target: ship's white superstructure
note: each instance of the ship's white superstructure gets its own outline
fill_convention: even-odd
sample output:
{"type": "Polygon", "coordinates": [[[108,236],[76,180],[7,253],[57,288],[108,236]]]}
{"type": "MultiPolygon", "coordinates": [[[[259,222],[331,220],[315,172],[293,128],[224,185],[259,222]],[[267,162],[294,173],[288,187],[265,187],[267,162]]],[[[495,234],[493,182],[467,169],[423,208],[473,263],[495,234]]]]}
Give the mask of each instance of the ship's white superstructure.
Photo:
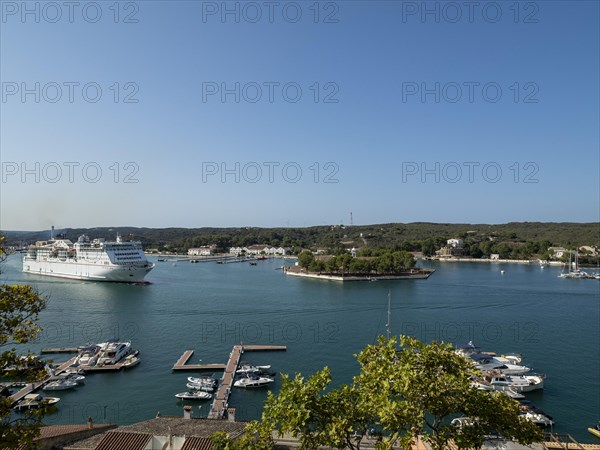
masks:
{"type": "Polygon", "coordinates": [[[135,241],[123,242],[118,235],[116,241],[110,242],[100,239],[91,240],[83,234],[75,244],[66,239],[51,239],[47,241],[39,241],[34,245],[29,247],[27,252],[23,259],[23,272],[41,275],[86,280],[144,283],[144,278],[153,268],[154,264],[148,261],[143,251],[141,243],[135,241]]]}

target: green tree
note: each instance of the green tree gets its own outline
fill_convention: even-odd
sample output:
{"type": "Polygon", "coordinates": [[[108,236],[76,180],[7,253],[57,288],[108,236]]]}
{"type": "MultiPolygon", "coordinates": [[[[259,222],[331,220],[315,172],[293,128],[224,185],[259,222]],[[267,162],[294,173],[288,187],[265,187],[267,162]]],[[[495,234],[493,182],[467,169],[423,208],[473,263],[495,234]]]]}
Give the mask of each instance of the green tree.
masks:
{"type": "Polygon", "coordinates": [[[314,257],[313,253],[308,250],[303,250],[298,256],[298,261],[299,265],[303,268],[308,269],[313,261],[314,261],[314,257]]]}
{"type": "Polygon", "coordinates": [[[498,434],[526,445],[543,440],[543,433],[536,425],[519,415],[519,404],[503,394],[479,391],[471,386],[470,378],[477,374],[471,362],[455,352],[451,345],[442,343],[424,344],[413,338],[402,336],[400,349],[395,338],[387,340],[382,336],[376,345],[368,345],[357,357],[362,369],[350,385],[343,385],[336,389],[330,389],[331,377],[329,370],[325,368],[307,379],[298,374],[292,379],[282,375],[282,387],[278,395],[268,394],[261,422],[252,422],[248,428],[244,448],[223,435],[217,436],[220,450],[259,449],[273,448],[272,431],[298,438],[301,449],[315,449],[320,446],[359,449],[366,430],[376,426],[380,431],[375,448],[389,450],[398,444],[408,450],[420,435],[436,450],[443,450],[451,439],[461,448],[481,448],[485,435],[498,434]],[[473,425],[461,427],[452,426],[449,419],[456,414],[470,417],[473,425]]]}
{"type": "MultiPolygon", "coordinates": [[[[15,345],[26,343],[36,338],[42,330],[37,324],[38,314],[46,306],[46,300],[37,293],[30,285],[8,285],[2,284],[0,288],[0,351],[0,377],[32,382],[43,378],[46,374],[43,368],[43,364],[33,354],[23,355],[18,354],[15,345]]],[[[0,448],[12,448],[24,444],[27,448],[38,434],[43,415],[50,412],[51,408],[42,408],[18,417],[11,416],[12,401],[10,397],[0,397],[0,448]]],[[[0,258],[4,260],[3,238],[0,238],[0,258]]]]}
{"type": "Polygon", "coordinates": [[[526,445],[541,440],[543,436],[539,428],[518,415],[518,404],[499,393],[479,392],[470,386],[470,378],[477,373],[468,360],[455,352],[450,344],[438,343],[424,344],[413,338],[404,336],[401,340],[402,349],[397,349],[395,337],[388,341],[381,337],[377,345],[370,345],[357,356],[361,366],[361,374],[356,378],[363,391],[370,393],[370,400],[373,409],[379,411],[379,424],[390,433],[385,439],[388,447],[398,440],[405,449],[420,435],[436,450],[443,450],[451,438],[465,448],[481,446],[485,434],[491,430],[526,445]],[[470,416],[477,425],[476,429],[454,427],[449,422],[449,418],[457,414],[470,416]]]}

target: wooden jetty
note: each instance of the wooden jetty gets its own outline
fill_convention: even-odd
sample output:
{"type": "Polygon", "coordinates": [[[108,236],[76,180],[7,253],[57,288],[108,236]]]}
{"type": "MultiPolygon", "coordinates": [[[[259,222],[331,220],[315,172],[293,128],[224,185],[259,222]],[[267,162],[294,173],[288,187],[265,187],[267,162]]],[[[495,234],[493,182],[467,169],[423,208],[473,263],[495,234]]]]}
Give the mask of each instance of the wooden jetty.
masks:
{"type": "Polygon", "coordinates": [[[80,349],[75,347],[63,347],[59,348],[48,348],[42,349],[40,353],[43,354],[64,353],[77,353],[81,350],[80,349]]]}
{"type": "Polygon", "coordinates": [[[226,366],[223,364],[187,364],[194,352],[193,350],[186,350],[178,360],[172,368],[173,371],[186,371],[217,370],[224,370],[226,366]]]}
{"type": "Polygon", "coordinates": [[[240,360],[242,354],[246,351],[284,351],[288,348],[285,346],[261,345],[235,345],[232,350],[218,389],[214,396],[210,411],[208,415],[208,419],[223,419],[228,408],[228,403],[235,376],[240,360]]]}
{"type": "MultiPolygon", "coordinates": [[[[49,376],[38,382],[28,384],[16,393],[10,397],[13,405],[22,399],[27,395],[38,389],[46,384],[53,377],[49,376]]],[[[61,374],[68,368],[75,363],[76,357],[74,357],[69,360],[61,364],[54,372],[54,377],[61,374]]]]}

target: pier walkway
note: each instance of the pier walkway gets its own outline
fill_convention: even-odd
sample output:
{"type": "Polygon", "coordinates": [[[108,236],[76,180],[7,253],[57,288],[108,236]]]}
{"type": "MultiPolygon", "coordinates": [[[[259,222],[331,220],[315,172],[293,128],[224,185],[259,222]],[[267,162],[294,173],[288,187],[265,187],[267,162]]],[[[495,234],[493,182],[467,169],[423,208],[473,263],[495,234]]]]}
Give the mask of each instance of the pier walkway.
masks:
{"type": "Polygon", "coordinates": [[[233,386],[235,375],[239,365],[241,356],[244,352],[259,351],[287,351],[287,346],[271,345],[245,345],[239,344],[232,347],[227,364],[186,364],[195,352],[192,350],[186,350],[177,361],[172,368],[173,371],[200,370],[224,370],[219,386],[214,396],[210,411],[208,415],[208,419],[221,419],[225,416],[228,406],[229,397],[233,386]]]}
{"type": "Polygon", "coordinates": [[[172,368],[173,371],[185,371],[212,370],[225,370],[226,366],[225,364],[187,364],[194,352],[193,350],[186,350],[181,357],[180,357],[172,368]]]}
{"type": "MultiPolygon", "coordinates": [[[[10,396],[13,405],[22,399],[27,395],[38,389],[46,384],[53,377],[49,376],[38,382],[28,384],[16,393],[10,396]]],[[[61,364],[54,372],[54,377],[55,377],[61,374],[75,362],[76,358],[76,356],[61,364]]]]}
{"type": "Polygon", "coordinates": [[[240,362],[241,355],[246,351],[284,351],[288,348],[286,346],[264,345],[235,345],[230,353],[228,363],[227,363],[219,386],[213,400],[210,411],[208,415],[208,419],[223,419],[228,407],[228,403],[236,372],[240,362]]]}

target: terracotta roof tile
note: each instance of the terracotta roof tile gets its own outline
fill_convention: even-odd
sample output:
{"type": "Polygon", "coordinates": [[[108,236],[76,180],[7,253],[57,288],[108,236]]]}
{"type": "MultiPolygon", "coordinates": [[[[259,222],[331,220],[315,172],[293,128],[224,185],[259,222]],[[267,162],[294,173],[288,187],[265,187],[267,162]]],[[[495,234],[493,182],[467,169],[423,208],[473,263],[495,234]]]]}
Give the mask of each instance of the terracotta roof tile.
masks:
{"type": "Polygon", "coordinates": [[[96,450],[143,450],[151,439],[152,435],[144,433],[114,432],[110,432],[105,435],[96,448],[96,450]]]}
{"type": "Polygon", "coordinates": [[[204,438],[190,437],[185,440],[184,444],[180,450],[212,450],[213,446],[212,442],[210,438],[204,438]]]}

